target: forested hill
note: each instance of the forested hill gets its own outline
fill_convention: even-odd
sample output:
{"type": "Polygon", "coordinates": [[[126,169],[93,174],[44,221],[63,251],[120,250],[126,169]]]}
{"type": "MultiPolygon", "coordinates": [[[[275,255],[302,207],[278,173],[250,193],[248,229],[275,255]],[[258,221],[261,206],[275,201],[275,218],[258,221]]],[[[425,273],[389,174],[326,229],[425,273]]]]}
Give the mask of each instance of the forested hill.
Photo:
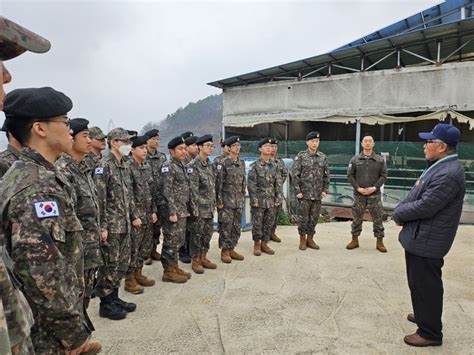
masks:
{"type": "Polygon", "coordinates": [[[222,94],[207,97],[194,103],[189,103],[185,108],[180,108],[175,112],[167,116],[166,119],[160,122],[148,122],[142,129],[142,133],[154,128],[160,129],[161,145],[165,146],[170,139],[187,131],[192,131],[195,135],[212,134],[216,137],[221,134],[222,110],[222,94]]]}

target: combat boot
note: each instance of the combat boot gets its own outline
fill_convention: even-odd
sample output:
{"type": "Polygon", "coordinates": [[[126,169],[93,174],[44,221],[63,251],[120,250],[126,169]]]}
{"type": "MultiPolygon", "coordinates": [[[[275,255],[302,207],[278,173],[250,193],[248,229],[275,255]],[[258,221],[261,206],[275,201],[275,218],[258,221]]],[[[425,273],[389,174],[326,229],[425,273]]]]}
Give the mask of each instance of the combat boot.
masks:
{"type": "Polygon", "coordinates": [[[142,268],[140,267],[141,268],[137,268],[135,272],[135,279],[138,284],[145,287],[149,287],[155,285],[155,280],[146,276],[142,274],[142,268]]]}
{"type": "Polygon", "coordinates": [[[188,279],[192,278],[191,277],[191,273],[186,272],[180,268],[178,266],[178,262],[176,261],[175,265],[174,263],[174,268],[175,272],[179,275],[185,276],[188,279]]]}
{"type": "Polygon", "coordinates": [[[228,249],[222,249],[221,252],[221,261],[225,263],[231,263],[232,261],[232,259],[230,255],[230,250],[228,249]]]}
{"type": "Polygon", "coordinates": [[[359,248],[359,245],[358,236],[353,236],[351,241],[348,245],[347,243],[346,249],[351,250],[357,248],[359,248]]]}
{"type": "Polygon", "coordinates": [[[84,354],[91,355],[100,353],[102,348],[101,344],[98,342],[91,342],[88,344],[87,351],[83,351],[79,354],[84,354]]]}
{"type": "Polygon", "coordinates": [[[144,288],[140,285],[136,281],[134,273],[129,273],[126,275],[125,284],[125,288],[124,286],[125,291],[129,292],[133,294],[140,294],[144,292],[144,288]]]}
{"type": "Polygon", "coordinates": [[[272,241],[279,243],[281,242],[281,239],[274,233],[272,233],[271,240],[272,241]]]}
{"type": "Polygon", "coordinates": [[[152,265],[153,262],[151,257],[148,257],[148,258],[144,260],[144,265],[152,265]]]}
{"type": "Polygon", "coordinates": [[[164,268],[164,271],[162,279],[163,282],[184,283],[187,282],[188,278],[186,276],[177,274],[175,269],[174,266],[172,267],[168,267],[164,268]]]}
{"type": "Polygon", "coordinates": [[[120,320],[125,318],[127,314],[127,312],[123,309],[114,303],[113,294],[111,294],[105,297],[101,297],[99,312],[100,317],[109,318],[107,319],[116,320],[120,320]]]}
{"type": "Polygon", "coordinates": [[[118,293],[119,293],[119,289],[117,288],[115,288],[112,294],[112,298],[113,298],[115,304],[119,307],[123,309],[127,312],[131,312],[135,311],[137,306],[136,304],[131,302],[127,302],[119,298],[118,293]]]}
{"type": "Polygon", "coordinates": [[[313,239],[314,235],[308,235],[307,238],[306,243],[307,247],[313,249],[318,250],[321,248],[315,242],[313,239]]]}
{"type": "Polygon", "coordinates": [[[200,257],[193,257],[192,260],[192,269],[195,273],[199,274],[203,274],[205,270],[201,264],[201,262],[200,257]]]}
{"type": "Polygon", "coordinates": [[[267,241],[262,241],[261,244],[261,251],[267,254],[271,255],[275,254],[274,250],[269,247],[267,241]]]}
{"type": "Polygon", "coordinates": [[[307,245],[306,240],[306,236],[304,235],[300,235],[300,240],[299,249],[302,250],[306,250],[307,245]]]}
{"type": "Polygon", "coordinates": [[[201,263],[204,268],[209,269],[215,269],[217,268],[217,264],[214,263],[208,259],[207,258],[207,252],[205,252],[201,254],[201,263]]]}
{"type": "Polygon", "coordinates": [[[232,259],[241,261],[244,260],[244,256],[236,252],[234,249],[230,249],[229,254],[229,255],[232,259]]]}
{"type": "Polygon", "coordinates": [[[261,249],[261,241],[257,240],[255,241],[254,242],[254,250],[253,252],[255,256],[260,256],[262,252],[261,249]]]}
{"type": "Polygon", "coordinates": [[[150,256],[151,259],[156,261],[160,261],[161,259],[161,254],[154,249],[151,253],[150,256]]]}
{"type": "Polygon", "coordinates": [[[383,238],[377,238],[376,247],[376,249],[380,251],[381,252],[386,253],[387,251],[386,247],[385,247],[383,242],[383,238]]]}

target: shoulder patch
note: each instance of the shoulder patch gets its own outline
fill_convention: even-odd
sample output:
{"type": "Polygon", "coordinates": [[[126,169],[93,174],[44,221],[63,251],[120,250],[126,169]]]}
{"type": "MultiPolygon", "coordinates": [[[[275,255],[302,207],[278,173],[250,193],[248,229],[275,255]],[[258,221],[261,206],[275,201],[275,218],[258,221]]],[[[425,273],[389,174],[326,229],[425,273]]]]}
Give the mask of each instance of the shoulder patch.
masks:
{"type": "Polygon", "coordinates": [[[193,173],[193,168],[192,167],[188,167],[187,169],[187,173],[189,174],[193,173]]]}
{"type": "Polygon", "coordinates": [[[161,173],[165,173],[169,172],[169,167],[166,166],[161,168],[161,173]]]}
{"type": "Polygon", "coordinates": [[[299,159],[299,157],[297,155],[294,159],[295,161],[299,159]]]}
{"type": "Polygon", "coordinates": [[[34,205],[37,217],[39,218],[58,217],[59,215],[59,210],[57,202],[53,200],[48,200],[50,201],[35,202],[34,205]]]}
{"type": "Polygon", "coordinates": [[[348,168],[350,169],[352,167],[352,163],[349,163],[348,168]]]}
{"type": "Polygon", "coordinates": [[[94,172],[94,175],[98,175],[103,174],[104,170],[104,168],[102,167],[97,167],[94,172]]]}
{"type": "Polygon", "coordinates": [[[221,170],[222,169],[222,165],[220,164],[217,165],[217,170],[221,170]]]}

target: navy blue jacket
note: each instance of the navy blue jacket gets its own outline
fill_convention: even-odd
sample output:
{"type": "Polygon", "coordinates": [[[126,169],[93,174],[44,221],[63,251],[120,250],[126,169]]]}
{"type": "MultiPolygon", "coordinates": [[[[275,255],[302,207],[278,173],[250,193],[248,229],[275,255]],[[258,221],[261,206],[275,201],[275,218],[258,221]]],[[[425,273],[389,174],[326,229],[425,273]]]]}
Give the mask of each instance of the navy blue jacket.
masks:
{"type": "Polygon", "coordinates": [[[404,225],[399,235],[399,241],[407,252],[419,256],[431,258],[443,258],[451,248],[458,226],[462,210],[465,188],[465,171],[455,155],[451,160],[441,162],[426,173],[412,189],[409,194],[395,209],[393,219],[396,223],[404,225]]]}

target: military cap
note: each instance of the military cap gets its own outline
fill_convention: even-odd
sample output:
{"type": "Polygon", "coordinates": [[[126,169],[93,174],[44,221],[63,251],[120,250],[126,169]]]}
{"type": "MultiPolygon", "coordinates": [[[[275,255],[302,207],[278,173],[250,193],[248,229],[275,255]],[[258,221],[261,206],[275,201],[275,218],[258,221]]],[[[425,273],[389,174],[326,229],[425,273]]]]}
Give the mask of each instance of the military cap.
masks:
{"type": "Polygon", "coordinates": [[[198,138],[195,143],[198,145],[202,145],[207,142],[212,142],[213,140],[213,136],[211,134],[207,134],[198,138]]]}
{"type": "Polygon", "coordinates": [[[148,131],[143,134],[149,138],[149,139],[155,137],[159,136],[159,130],[157,129],[152,129],[148,131]]]}
{"type": "Polygon", "coordinates": [[[187,131],[189,132],[185,132],[181,134],[181,138],[182,136],[184,139],[188,139],[186,138],[194,136],[193,132],[187,131]]]}
{"type": "Polygon", "coordinates": [[[72,136],[74,136],[80,132],[88,130],[88,126],[89,122],[87,119],[81,118],[73,118],[75,119],[71,119],[69,123],[70,125],[70,129],[73,133],[72,132],[72,136]]]}
{"type": "Polygon", "coordinates": [[[149,137],[145,135],[141,136],[137,136],[132,138],[132,148],[135,148],[146,144],[149,137]]]}
{"type": "Polygon", "coordinates": [[[181,136],[176,136],[178,137],[174,137],[170,142],[169,140],[168,146],[167,144],[168,149],[173,149],[179,145],[184,144],[185,144],[185,141],[183,137],[181,136]]]}
{"type": "Polygon", "coordinates": [[[262,139],[258,142],[258,146],[259,148],[265,144],[270,143],[270,144],[272,143],[272,139],[268,137],[266,137],[262,139]]]}
{"type": "Polygon", "coordinates": [[[101,140],[106,138],[106,136],[99,127],[94,126],[89,128],[90,138],[92,139],[101,140]]]}
{"type": "Polygon", "coordinates": [[[0,60],[5,61],[16,57],[27,51],[38,53],[46,53],[51,47],[50,42],[44,38],[32,32],[10,20],[4,17],[0,16],[0,60]]]}
{"type": "Polygon", "coordinates": [[[231,136],[224,140],[223,145],[224,146],[230,146],[235,143],[240,142],[240,137],[238,136],[231,136]]]}
{"type": "Polygon", "coordinates": [[[196,144],[196,142],[198,138],[197,136],[191,136],[187,138],[185,138],[185,142],[186,146],[190,146],[191,145],[196,144]]]}
{"type": "Polygon", "coordinates": [[[133,130],[127,130],[127,132],[131,137],[135,137],[138,136],[138,132],[133,130]]]}
{"type": "Polygon", "coordinates": [[[8,93],[5,98],[4,107],[4,112],[7,118],[10,117],[27,119],[29,118],[33,119],[35,118],[42,119],[56,117],[65,114],[71,110],[73,106],[71,99],[61,92],[57,91],[50,87],[45,87],[41,88],[32,88],[16,89],[8,93]]]}
{"type": "Polygon", "coordinates": [[[271,144],[275,144],[278,145],[278,143],[279,143],[277,139],[273,138],[271,140],[271,144]]]}
{"type": "Polygon", "coordinates": [[[320,138],[320,133],[316,131],[312,131],[308,133],[306,137],[306,141],[317,138],[320,138]]]}
{"type": "Polygon", "coordinates": [[[108,133],[107,138],[109,141],[114,140],[130,140],[132,137],[125,129],[121,128],[114,128],[108,133]]]}

